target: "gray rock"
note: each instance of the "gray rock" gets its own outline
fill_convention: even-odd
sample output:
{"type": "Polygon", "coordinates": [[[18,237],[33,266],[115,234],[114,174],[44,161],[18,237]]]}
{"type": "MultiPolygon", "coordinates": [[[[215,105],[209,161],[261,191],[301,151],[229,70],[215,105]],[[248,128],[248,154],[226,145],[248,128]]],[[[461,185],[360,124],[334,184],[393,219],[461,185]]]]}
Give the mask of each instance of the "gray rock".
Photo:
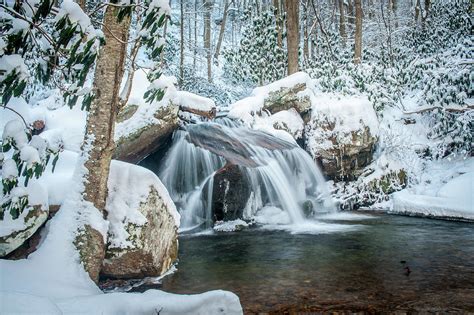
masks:
{"type": "Polygon", "coordinates": [[[156,152],[164,146],[171,137],[173,133],[179,126],[178,112],[179,107],[171,103],[165,107],[159,109],[154,115],[157,121],[142,128],[129,133],[116,140],[116,148],[112,158],[119,160],[132,163],[137,163],[152,153],[156,152]]]}
{"type": "Polygon", "coordinates": [[[106,253],[101,272],[104,277],[120,279],[141,278],[149,276],[159,276],[168,270],[177,257],[178,249],[177,228],[174,220],[166,203],[155,188],[151,187],[148,197],[145,202],[141,203],[138,210],[146,217],[147,221],[144,225],[138,226],[130,223],[125,227],[129,236],[128,240],[134,245],[128,248],[122,248],[114,247],[109,244],[106,249],[106,253]]]}
{"type": "MultiPolygon", "coordinates": [[[[23,219],[24,221],[24,227],[21,229],[0,237],[0,257],[4,257],[18,248],[34,234],[46,221],[48,217],[48,210],[43,210],[41,206],[34,206],[23,219]]],[[[21,220],[21,217],[16,220],[21,220]]]]}
{"type": "Polygon", "coordinates": [[[243,211],[246,206],[251,194],[249,179],[247,177],[237,165],[227,164],[224,167],[217,171],[214,177],[213,195],[212,206],[213,216],[215,221],[227,221],[239,219],[242,219],[243,215],[243,211]]]}

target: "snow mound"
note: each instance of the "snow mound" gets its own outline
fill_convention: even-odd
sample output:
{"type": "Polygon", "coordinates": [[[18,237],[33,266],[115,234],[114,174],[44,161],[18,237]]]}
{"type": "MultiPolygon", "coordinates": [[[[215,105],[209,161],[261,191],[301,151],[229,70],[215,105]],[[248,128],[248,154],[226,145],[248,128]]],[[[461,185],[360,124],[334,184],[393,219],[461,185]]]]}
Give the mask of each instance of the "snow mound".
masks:
{"type": "Polygon", "coordinates": [[[447,218],[456,218],[474,220],[474,204],[473,200],[474,190],[474,171],[471,166],[471,171],[465,173],[450,180],[439,189],[435,196],[419,194],[406,190],[397,193],[393,195],[393,212],[400,213],[447,218]]]}

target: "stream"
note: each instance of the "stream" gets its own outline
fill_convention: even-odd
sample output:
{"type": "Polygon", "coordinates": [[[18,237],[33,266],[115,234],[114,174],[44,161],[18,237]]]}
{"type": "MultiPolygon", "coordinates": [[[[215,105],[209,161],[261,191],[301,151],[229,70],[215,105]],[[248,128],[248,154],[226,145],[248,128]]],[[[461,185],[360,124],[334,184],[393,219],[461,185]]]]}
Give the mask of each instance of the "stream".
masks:
{"type": "Polygon", "coordinates": [[[164,278],[160,285],[136,287],[135,291],[157,288],[173,293],[188,294],[218,289],[230,290],[238,295],[246,313],[317,311],[325,310],[379,312],[396,311],[432,311],[445,312],[474,311],[474,224],[370,213],[370,217],[342,214],[326,221],[355,227],[344,231],[315,235],[299,234],[255,228],[233,233],[217,233],[210,235],[182,235],[180,239],[179,260],[176,272],[164,278]]]}

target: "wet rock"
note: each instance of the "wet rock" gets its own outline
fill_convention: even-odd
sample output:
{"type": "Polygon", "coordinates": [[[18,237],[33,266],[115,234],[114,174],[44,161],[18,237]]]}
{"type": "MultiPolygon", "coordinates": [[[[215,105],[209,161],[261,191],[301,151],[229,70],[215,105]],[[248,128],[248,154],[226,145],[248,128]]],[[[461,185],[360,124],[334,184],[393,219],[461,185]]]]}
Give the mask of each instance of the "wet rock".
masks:
{"type": "Polygon", "coordinates": [[[313,216],[315,212],[314,210],[314,206],[312,201],[310,200],[306,200],[302,205],[303,212],[305,216],[305,217],[309,217],[313,216]]]}
{"type": "Polygon", "coordinates": [[[217,171],[214,177],[212,208],[213,217],[214,221],[228,221],[240,219],[243,217],[243,213],[251,194],[249,179],[247,177],[237,165],[227,164],[224,167],[217,171]]]}
{"type": "Polygon", "coordinates": [[[143,225],[137,225],[128,223],[125,228],[128,235],[128,240],[132,245],[125,248],[115,247],[110,244],[107,246],[105,259],[102,266],[101,275],[106,278],[124,279],[137,278],[141,278],[149,276],[159,276],[168,270],[176,259],[178,250],[177,229],[175,222],[163,198],[154,187],[151,187],[149,194],[145,202],[141,203],[138,210],[142,214],[146,217],[147,222],[143,225]]]}
{"type": "Polygon", "coordinates": [[[170,102],[169,106],[159,108],[154,114],[152,122],[145,126],[136,130],[133,130],[128,133],[123,134],[120,138],[116,139],[116,148],[113,157],[115,159],[132,163],[137,163],[150,154],[160,150],[168,141],[171,137],[173,133],[178,127],[179,120],[178,117],[178,107],[170,102]]]}
{"type": "Polygon", "coordinates": [[[39,205],[34,207],[23,217],[20,216],[17,220],[23,220],[24,223],[22,227],[18,229],[0,237],[0,257],[4,257],[12,252],[24,244],[46,221],[48,217],[48,211],[43,209],[39,205]]]}

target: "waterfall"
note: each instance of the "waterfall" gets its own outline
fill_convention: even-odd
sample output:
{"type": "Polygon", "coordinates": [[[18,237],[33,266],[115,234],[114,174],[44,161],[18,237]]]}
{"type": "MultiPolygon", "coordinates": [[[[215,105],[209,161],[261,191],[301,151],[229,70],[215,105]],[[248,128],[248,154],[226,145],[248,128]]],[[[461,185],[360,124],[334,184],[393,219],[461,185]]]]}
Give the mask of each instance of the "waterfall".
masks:
{"type": "Polygon", "coordinates": [[[192,229],[198,227],[211,227],[213,219],[213,203],[214,175],[226,165],[235,164],[248,181],[250,196],[243,211],[243,219],[250,220],[276,214],[285,218],[292,224],[302,224],[317,213],[325,213],[335,211],[325,180],[317,166],[308,154],[294,143],[288,142],[264,132],[252,130],[228,119],[219,119],[215,122],[188,126],[185,131],[181,130],[176,132],[173,137],[173,145],[167,154],[159,175],[182,215],[182,229],[192,229]],[[303,207],[310,208],[304,212],[303,207]]]}

